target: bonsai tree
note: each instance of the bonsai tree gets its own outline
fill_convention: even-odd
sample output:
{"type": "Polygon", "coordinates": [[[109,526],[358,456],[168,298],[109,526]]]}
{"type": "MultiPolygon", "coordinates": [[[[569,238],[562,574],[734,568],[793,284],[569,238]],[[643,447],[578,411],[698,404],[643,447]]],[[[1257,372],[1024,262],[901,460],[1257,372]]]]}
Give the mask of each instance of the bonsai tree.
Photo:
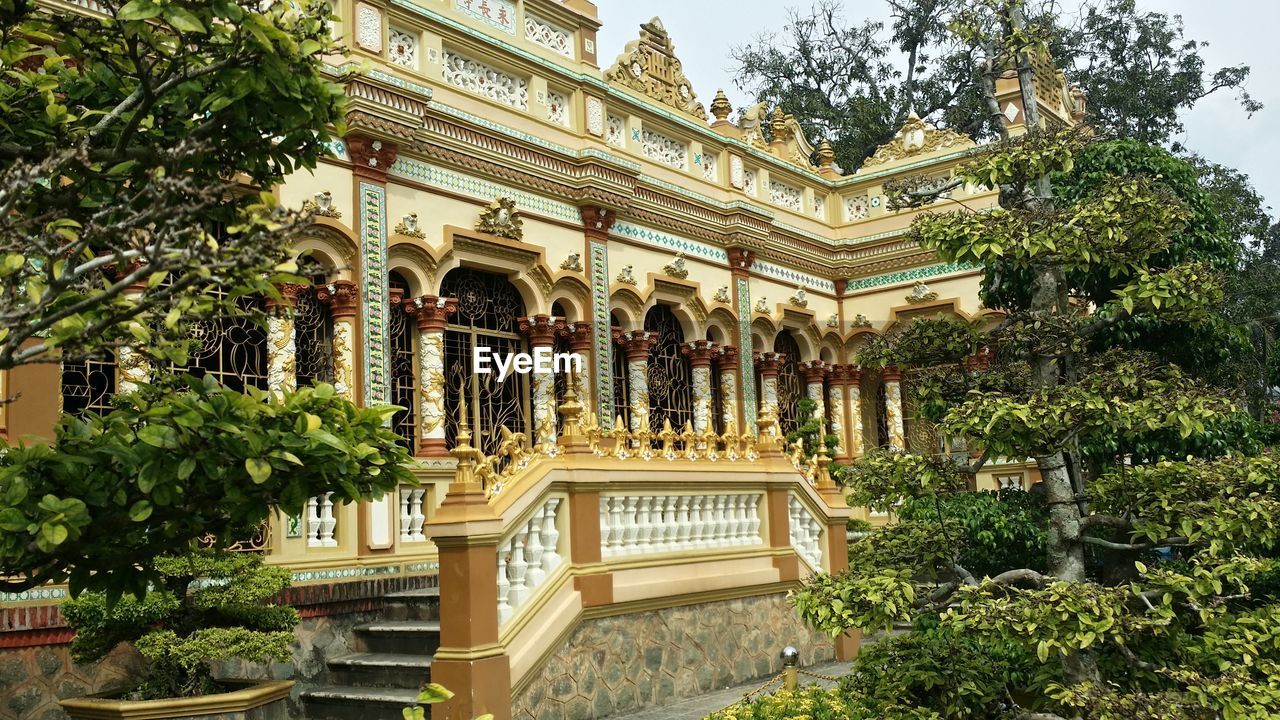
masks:
{"type": "MultiPolygon", "coordinates": [[[[1272,588],[1274,550],[1280,538],[1280,463],[1271,455],[1111,457],[1086,468],[1078,450],[1116,440],[1121,448],[1154,431],[1188,439],[1209,430],[1235,410],[1225,394],[1152,354],[1122,347],[1094,348],[1089,341],[1129,318],[1161,317],[1195,325],[1224,299],[1218,275],[1201,259],[1159,257],[1191,217],[1187,207],[1150,177],[1114,175],[1074,198],[1055,197],[1052,183],[1090,143],[1081,132],[1040,130],[1030,58],[1042,49],[1043,35],[1024,21],[1018,3],[992,2],[956,29],[976,35],[995,53],[987,67],[1017,70],[1029,134],[993,144],[961,167],[951,183],[999,190],[999,207],[987,212],[925,213],[912,224],[912,236],[946,260],[1013,269],[1029,279],[1028,302],[993,326],[943,319],[925,319],[860,351],[860,364],[920,367],[917,408],[945,434],[966,437],[973,461],[904,452],[874,452],[841,474],[854,502],[887,511],[906,501],[912,511],[858,544],[859,562],[838,576],[815,576],[793,598],[804,619],[833,634],[913,622],[913,631],[880,640],[863,653],[843,686],[855,718],[1270,718],[1280,713],[1280,599],[1272,588]],[[966,477],[994,457],[1035,459],[1044,502],[1042,555],[1033,559],[1009,553],[1005,565],[975,569],[956,496],[967,491],[966,477]],[[1077,279],[1102,275],[1115,280],[1109,296],[1088,307],[1077,279]],[[990,367],[963,362],[983,350],[992,354],[990,367]]],[[[893,190],[898,205],[926,203],[938,190],[901,185],[893,190]]]]}
{"type": "Polygon", "coordinates": [[[264,565],[259,554],[194,550],[185,554],[160,556],[153,562],[160,585],[141,599],[129,596],[113,602],[102,593],[88,592],[64,603],[61,610],[76,634],[70,648],[77,663],[89,663],[103,658],[121,642],[133,643],[145,662],[144,673],[128,699],[142,700],[210,694],[223,690],[213,675],[213,663],[236,658],[251,661],[289,661],[298,613],[292,608],[269,604],[269,600],[290,586],[290,572],[287,568],[264,565]]]}

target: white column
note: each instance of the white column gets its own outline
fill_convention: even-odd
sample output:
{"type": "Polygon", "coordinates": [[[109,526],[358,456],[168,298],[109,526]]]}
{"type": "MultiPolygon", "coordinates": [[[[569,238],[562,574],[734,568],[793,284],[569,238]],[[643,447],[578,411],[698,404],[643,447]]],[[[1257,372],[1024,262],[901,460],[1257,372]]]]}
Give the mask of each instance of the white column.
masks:
{"type": "Polygon", "coordinates": [[[890,367],[885,369],[882,379],[884,383],[886,402],[886,418],[889,435],[890,447],[896,450],[905,450],[905,436],[900,378],[901,374],[896,368],[890,367]]]}
{"type": "Polygon", "coordinates": [[[457,310],[457,300],[428,295],[405,301],[402,305],[405,312],[416,319],[418,331],[417,348],[420,439],[417,450],[417,456],[447,456],[445,428],[444,332],[449,318],[457,310]]]}

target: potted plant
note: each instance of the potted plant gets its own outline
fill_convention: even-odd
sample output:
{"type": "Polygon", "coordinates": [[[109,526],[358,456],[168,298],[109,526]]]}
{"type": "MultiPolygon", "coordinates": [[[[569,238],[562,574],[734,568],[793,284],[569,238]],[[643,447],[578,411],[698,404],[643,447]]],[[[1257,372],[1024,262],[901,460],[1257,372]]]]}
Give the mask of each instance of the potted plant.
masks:
{"type": "Polygon", "coordinates": [[[140,598],[128,595],[113,600],[103,593],[87,592],[63,604],[64,616],[77,633],[70,648],[77,662],[91,662],[102,658],[121,642],[131,642],[145,661],[145,673],[131,690],[114,698],[95,697],[64,700],[61,705],[72,718],[176,718],[212,714],[230,718],[245,717],[252,710],[254,720],[285,719],[285,701],[293,681],[242,683],[215,678],[214,663],[236,658],[253,662],[291,660],[290,646],[299,617],[294,609],[266,602],[291,584],[288,569],[265,565],[258,554],[201,550],[157,558],[155,566],[163,583],[140,598]]]}

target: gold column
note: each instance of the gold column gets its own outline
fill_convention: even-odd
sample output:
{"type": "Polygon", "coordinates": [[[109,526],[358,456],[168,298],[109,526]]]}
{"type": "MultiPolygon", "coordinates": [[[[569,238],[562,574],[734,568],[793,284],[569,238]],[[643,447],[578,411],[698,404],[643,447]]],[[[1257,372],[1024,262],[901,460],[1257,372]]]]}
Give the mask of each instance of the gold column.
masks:
{"type": "Polygon", "coordinates": [[[316,289],[317,299],[329,305],[331,316],[333,320],[333,366],[334,386],[340,396],[352,401],[356,401],[354,377],[355,362],[354,347],[356,334],[355,327],[359,304],[358,288],[354,282],[346,280],[338,280],[316,289]]]}

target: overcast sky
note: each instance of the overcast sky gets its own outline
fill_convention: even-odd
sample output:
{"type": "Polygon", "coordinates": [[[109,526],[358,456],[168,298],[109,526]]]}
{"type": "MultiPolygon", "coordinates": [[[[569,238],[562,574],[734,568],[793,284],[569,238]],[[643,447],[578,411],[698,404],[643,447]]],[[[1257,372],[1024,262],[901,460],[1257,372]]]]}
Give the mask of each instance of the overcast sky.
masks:
{"type": "MultiPolygon", "coordinates": [[[[1267,107],[1248,119],[1231,94],[1216,93],[1185,114],[1182,143],[1210,159],[1246,171],[1277,216],[1280,205],[1280,82],[1280,42],[1274,34],[1280,23],[1280,3],[1264,0],[1139,0],[1139,8],[1183,15],[1187,37],[1210,43],[1202,52],[1210,69],[1243,62],[1253,68],[1247,90],[1267,107]]],[[[809,7],[811,0],[596,0],[602,25],[597,42],[601,65],[607,68],[628,41],[639,36],[639,24],[656,15],[663,20],[701,102],[709,104],[717,88],[723,88],[736,109],[750,99],[734,85],[731,48],[784,25],[787,7],[809,7]]],[[[844,0],[847,19],[887,19],[886,3],[882,0],[844,0]]]]}

